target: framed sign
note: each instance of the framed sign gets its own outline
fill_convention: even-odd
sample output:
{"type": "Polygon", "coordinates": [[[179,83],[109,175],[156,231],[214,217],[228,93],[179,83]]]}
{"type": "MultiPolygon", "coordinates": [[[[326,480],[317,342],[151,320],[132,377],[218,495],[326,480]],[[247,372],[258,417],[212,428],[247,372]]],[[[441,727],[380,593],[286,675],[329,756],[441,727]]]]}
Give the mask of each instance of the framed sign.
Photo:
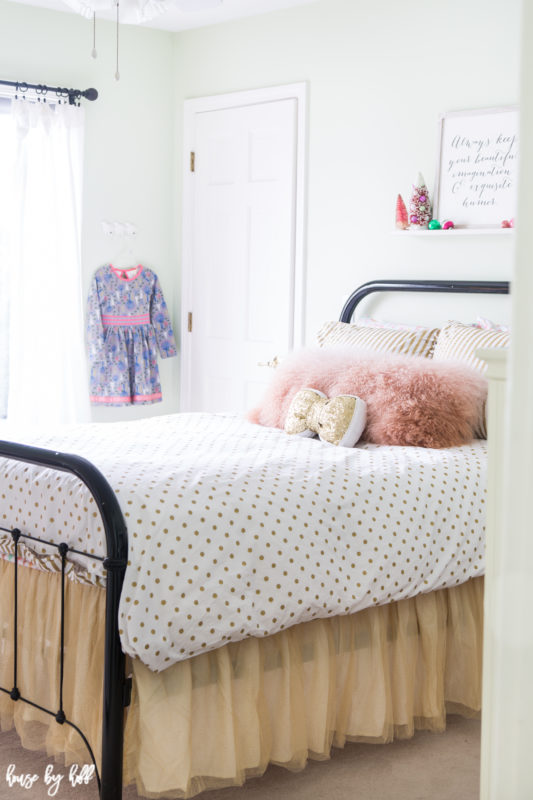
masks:
{"type": "Polygon", "coordinates": [[[504,107],[462,112],[451,112],[441,115],[439,122],[439,143],[435,184],[433,217],[440,220],[452,219],[456,228],[500,228],[502,220],[509,220],[515,216],[518,173],[518,129],[519,123],[517,107],[504,107]]]}

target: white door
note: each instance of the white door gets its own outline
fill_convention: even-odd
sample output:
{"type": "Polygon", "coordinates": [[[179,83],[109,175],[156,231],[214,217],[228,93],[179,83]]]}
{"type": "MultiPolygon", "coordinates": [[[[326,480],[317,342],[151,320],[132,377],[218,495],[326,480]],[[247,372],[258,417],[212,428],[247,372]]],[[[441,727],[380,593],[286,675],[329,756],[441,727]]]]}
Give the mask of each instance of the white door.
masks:
{"type": "Polygon", "coordinates": [[[194,172],[190,173],[191,189],[188,197],[191,208],[186,218],[190,227],[190,242],[184,264],[189,291],[184,292],[182,346],[183,407],[187,410],[242,413],[255,405],[272,375],[271,369],[260,365],[286,353],[294,344],[296,190],[298,100],[293,98],[195,113],[193,131],[194,172]]]}

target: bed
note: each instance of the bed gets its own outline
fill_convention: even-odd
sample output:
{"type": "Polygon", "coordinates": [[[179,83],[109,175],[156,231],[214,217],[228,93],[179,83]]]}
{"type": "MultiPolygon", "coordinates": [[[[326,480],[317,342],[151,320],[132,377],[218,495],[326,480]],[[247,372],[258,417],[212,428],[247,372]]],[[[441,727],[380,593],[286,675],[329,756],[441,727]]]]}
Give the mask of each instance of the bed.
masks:
{"type": "MultiPolygon", "coordinates": [[[[3,730],[15,724],[24,746],[63,755],[67,763],[92,761],[97,769],[101,799],[120,798],[123,783],[137,782],[139,793],[149,797],[189,797],[204,789],[238,784],[274,763],[301,769],[308,757],[323,758],[347,740],[381,742],[412,735],[416,727],[443,731],[447,711],[479,714],[481,691],[483,528],[486,445],[482,440],[446,452],[367,445],[352,449],[317,447],[317,441],[297,440],[226,415],[174,415],[142,422],[74,427],[58,434],[40,435],[27,444],[0,442],[0,595],[1,619],[0,724],[3,730]],[[459,525],[467,532],[459,548],[447,528],[459,525]],[[408,548],[407,565],[392,555],[408,548]],[[449,490],[431,491],[449,481],[449,490]],[[423,517],[432,525],[421,531],[423,517]]],[[[361,286],[348,300],[340,319],[349,322],[360,299],[373,291],[509,292],[504,282],[382,281],[361,286]]]]}

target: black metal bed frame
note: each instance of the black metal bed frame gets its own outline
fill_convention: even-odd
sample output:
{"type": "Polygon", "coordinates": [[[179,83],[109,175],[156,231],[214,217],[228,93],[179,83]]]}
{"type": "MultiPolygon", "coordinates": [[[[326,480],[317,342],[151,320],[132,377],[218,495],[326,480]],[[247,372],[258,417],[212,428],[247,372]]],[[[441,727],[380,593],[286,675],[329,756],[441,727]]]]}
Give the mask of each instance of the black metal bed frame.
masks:
{"type": "Polygon", "coordinates": [[[377,292],[414,292],[437,293],[453,293],[472,294],[476,293],[489,294],[508,294],[510,290],[510,283],[506,281],[453,281],[437,280],[433,281],[425,280],[376,280],[364,284],[357,288],[350,296],[343,307],[340,318],[341,322],[350,323],[357,305],[369,294],[377,292]]]}
{"type": "MultiPolygon", "coordinates": [[[[0,691],[10,696],[13,702],[24,702],[54,717],[58,724],[67,724],[77,730],[88,749],[94,765],[101,800],[120,800],[122,793],[124,710],[129,704],[131,695],[131,679],[125,675],[125,657],[121,647],[118,626],[119,603],[127,561],[128,545],[126,524],[113,489],[98,469],[90,461],[78,456],[0,440],[0,456],[11,460],[20,461],[73,474],[87,486],[100,512],[105,533],[107,554],[105,558],[74,549],[65,542],[59,544],[35,537],[16,528],[10,529],[0,528],[12,536],[15,548],[14,569],[14,646],[13,685],[11,689],[0,687],[0,691]],[[105,637],[101,768],[99,775],[92,749],[84,734],[72,720],[67,719],[63,708],[65,564],[68,552],[100,560],[107,572],[106,588],[105,637]],[[17,629],[18,591],[18,545],[22,538],[54,546],[61,556],[61,591],[59,706],[57,710],[46,709],[33,700],[22,696],[18,687],[17,629]]],[[[509,294],[509,282],[473,281],[378,280],[369,282],[356,289],[346,302],[340,316],[340,321],[349,323],[359,302],[373,292],[433,292],[458,293],[509,294]]]]}

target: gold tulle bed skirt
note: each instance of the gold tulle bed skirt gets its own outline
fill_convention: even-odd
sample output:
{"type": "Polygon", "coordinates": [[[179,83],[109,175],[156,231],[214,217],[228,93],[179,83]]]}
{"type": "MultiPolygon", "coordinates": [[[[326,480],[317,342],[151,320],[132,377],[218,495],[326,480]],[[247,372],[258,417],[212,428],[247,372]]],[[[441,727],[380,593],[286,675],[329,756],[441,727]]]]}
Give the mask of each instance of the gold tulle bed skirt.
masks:
{"type": "MultiPolygon", "coordinates": [[[[296,770],[303,767],[308,757],[326,759],[332,746],[343,746],[347,740],[381,743],[412,736],[415,729],[444,730],[446,710],[472,715],[481,708],[483,578],[478,578],[452,589],[435,592],[352,615],[305,623],[264,639],[247,639],[174,665],[160,674],[151,673],[141,662],[133,662],[133,700],[126,719],[124,781],[137,783],[139,793],[149,797],[189,797],[205,789],[240,784],[249,776],[262,774],[270,761],[296,770]]],[[[99,762],[105,591],[95,586],[67,583],[66,650],[64,705],[67,716],[85,732],[99,762]]],[[[60,576],[20,567],[19,572],[19,687],[23,695],[50,709],[58,708],[60,576]]],[[[88,763],[87,753],[77,733],[35,709],[0,693],[0,729],[16,728],[25,748],[45,750],[69,763],[88,763]]],[[[0,560],[0,685],[11,689],[13,678],[13,565],[0,560]]]]}

